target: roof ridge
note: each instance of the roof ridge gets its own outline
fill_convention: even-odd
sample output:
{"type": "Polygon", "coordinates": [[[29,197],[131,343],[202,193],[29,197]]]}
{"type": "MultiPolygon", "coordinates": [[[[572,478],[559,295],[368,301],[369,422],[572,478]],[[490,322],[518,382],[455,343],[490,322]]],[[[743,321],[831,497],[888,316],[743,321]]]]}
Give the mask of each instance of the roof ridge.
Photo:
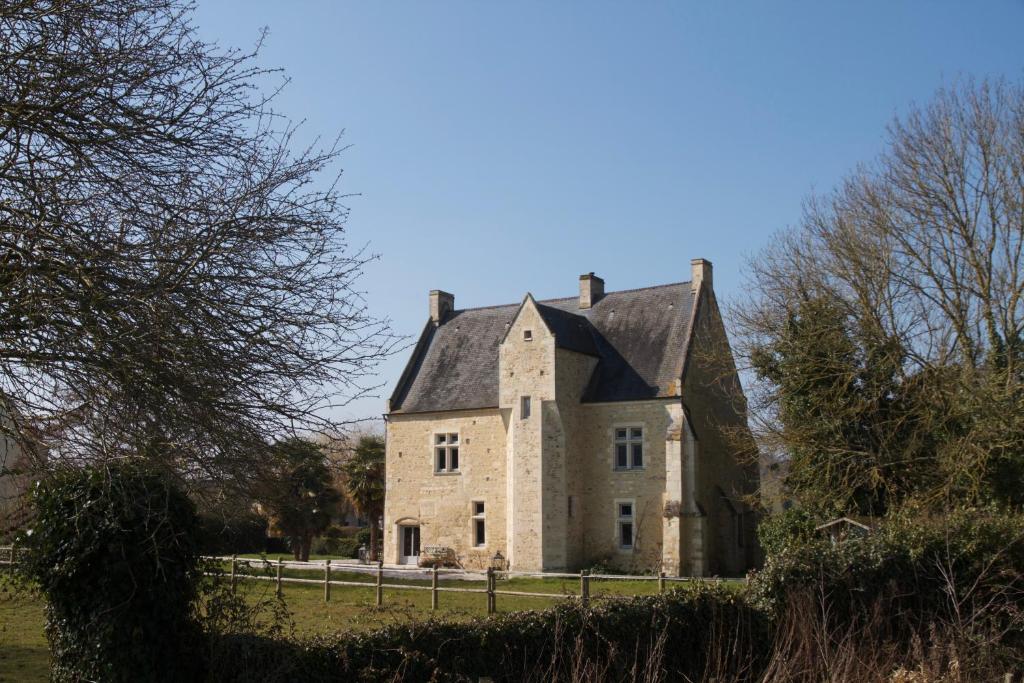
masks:
{"type": "MultiPolygon", "coordinates": [[[[692,281],[686,281],[667,283],[636,288],[610,291],[605,293],[605,296],[622,293],[630,293],[648,290],[664,288],[688,284],[692,283],[692,281]]],[[[489,310],[510,307],[519,307],[522,302],[517,303],[509,303],[459,309],[455,309],[455,312],[478,311],[489,310]]],[[[579,297],[568,296],[534,301],[538,304],[549,304],[555,302],[561,302],[575,300],[579,297]]]]}

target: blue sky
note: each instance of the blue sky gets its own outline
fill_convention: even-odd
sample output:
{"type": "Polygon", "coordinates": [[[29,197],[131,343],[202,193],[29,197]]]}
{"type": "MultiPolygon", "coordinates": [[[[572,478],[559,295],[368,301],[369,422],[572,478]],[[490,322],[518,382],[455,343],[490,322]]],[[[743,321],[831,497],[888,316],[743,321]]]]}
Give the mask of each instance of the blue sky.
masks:
{"type": "MultiPolygon", "coordinates": [[[[859,162],[871,160],[883,147],[886,125],[912,102],[925,102],[937,88],[962,76],[1024,78],[1024,0],[980,2],[506,2],[295,2],[240,0],[199,0],[196,22],[204,39],[250,48],[263,27],[270,28],[260,64],[284,69],[292,80],[276,106],[303,125],[303,135],[332,137],[344,129],[343,190],[353,193],[349,229],[352,242],[382,255],[361,280],[372,310],[391,319],[396,332],[416,337],[426,320],[428,289],[453,291],[459,308],[519,301],[527,290],[539,298],[573,295],[581,272],[596,271],[612,290],[687,280],[690,258],[705,257],[715,262],[715,288],[722,299],[742,296],[742,265],[780,229],[795,223],[810,191],[826,191],[859,162]]],[[[388,396],[405,362],[408,351],[380,366],[381,397],[388,396]]],[[[358,401],[342,417],[378,416],[385,408],[382,398],[358,401]]]]}

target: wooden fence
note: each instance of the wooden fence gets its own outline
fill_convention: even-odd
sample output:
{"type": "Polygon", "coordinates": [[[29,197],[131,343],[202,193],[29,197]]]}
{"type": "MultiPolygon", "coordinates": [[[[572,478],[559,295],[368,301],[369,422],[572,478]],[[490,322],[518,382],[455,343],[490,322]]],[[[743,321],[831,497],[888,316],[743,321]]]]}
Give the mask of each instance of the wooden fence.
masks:
{"type": "MultiPolygon", "coordinates": [[[[332,586],[348,586],[374,590],[376,606],[383,606],[385,591],[429,591],[431,595],[431,610],[438,610],[440,593],[458,593],[477,594],[485,597],[487,614],[496,613],[498,596],[539,598],[554,600],[579,600],[584,607],[591,603],[591,582],[606,580],[614,581],[657,582],[658,593],[662,593],[670,583],[702,581],[714,582],[719,580],[688,577],[669,577],[663,572],[657,575],[623,575],[590,573],[586,569],[576,573],[497,571],[490,567],[484,572],[469,572],[461,570],[386,567],[381,562],[374,566],[356,565],[347,563],[334,565],[328,559],[324,563],[241,558],[233,557],[203,557],[204,560],[228,565],[227,572],[207,572],[208,576],[222,577],[229,581],[233,592],[241,581],[271,581],[275,583],[276,594],[282,597],[285,584],[322,586],[324,602],[330,602],[332,586]],[[511,590],[498,588],[498,580],[510,578],[565,579],[579,582],[578,593],[561,593],[511,590]],[[385,582],[386,574],[408,574],[409,579],[430,579],[429,585],[385,582]],[[439,579],[449,577],[470,581],[484,582],[484,587],[439,586],[439,579]],[[374,581],[339,580],[331,577],[334,569],[348,573],[368,574],[374,581]],[[303,578],[284,575],[284,569],[323,572],[321,578],[303,578]],[[238,571],[243,568],[264,570],[265,575],[238,571]]],[[[15,547],[0,547],[0,567],[14,565],[17,559],[15,547]]],[[[606,594],[599,596],[604,599],[629,596],[606,594]]]]}
{"type": "MultiPolygon", "coordinates": [[[[658,592],[663,593],[669,583],[692,582],[716,582],[720,580],[688,577],[671,577],[662,572],[657,575],[622,575],[590,573],[586,570],[575,573],[497,571],[490,567],[484,572],[469,572],[461,570],[386,567],[381,563],[370,567],[350,564],[334,565],[327,559],[324,563],[240,558],[234,556],[205,559],[231,564],[226,576],[233,591],[240,580],[275,581],[277,596],[283,595],[284,584],[322,585],[324,602],[331,601],[331,586],[348,586],[374,589],[376,606],[384,605],[384,590],[401,591],[431,591],[431,610],[438,610],[440,592],[485,595],[488,615],[496,612],[498,596],[541,598],[555,600],[578,599],[584,607],[591,603],[591,582],[605,580],[620,581],[657,582],[658,592]],[[527,578],[579,580],[579,593],[561,593],[507,590],[498,588],[498,580],[518,577],[527,578]],[[484,581],[484,588],[441,586],[438,580],[444,576],[473,581],[484,581]],[[410,579],[430,579],[430,585],[385,582],[385,573],[408,573],[410,579]],[[333,569],[351,573],[364,573],[374,577],[374,582],[332,579],[333,569]],[[297,569],[307,571],[322,571],[322,578],[284,577],[284,569],[297,569]],[[274,575],[245,574],[237,571],[242,567],[258,567],[274,575]]],[[[606,594],[599,597],[604,599],[630,596],[606,594]]],[[[222,576],[218,571],[209,575],[222,576]]]]}

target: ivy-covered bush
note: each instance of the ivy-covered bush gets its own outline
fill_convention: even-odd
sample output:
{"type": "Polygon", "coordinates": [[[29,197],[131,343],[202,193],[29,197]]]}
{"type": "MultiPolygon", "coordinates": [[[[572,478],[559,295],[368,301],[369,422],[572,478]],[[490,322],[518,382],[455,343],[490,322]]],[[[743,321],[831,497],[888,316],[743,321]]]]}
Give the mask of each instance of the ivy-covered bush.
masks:
{"type": "Polygon", "coordinates": [[[160,476],[133,462],[120,462],[103,467],[65,468],[37,485],[31,497],[37,517],[19,541],[27,550],[22,569],[47,598],[46,634],[50,643],[53,681],[187,681],[202,676],[204,644],[194,611],[199,574],[196,539],[197,517],[191,500],[160,476]]]}
{"type": "Polygon", "coordinates": [[[815,527],[827,518],[817,515],[802,507],[792,507],[781,512],[762,519],[757,528],[757,534],[762,550],[766,556],[774,556],[782,552],[788,547],[795,545],[800,546],[813,542],[818,536],[815,527]]]}
{"type": "Polygon", "coordinates": [[[812,591],[826,602],[832,615],[849,624],[884,603],[886,617],[894,636],[938,622],[965,624],[976,630],[984,626],[1003,634],[1007,643],[1019,642],[1024,633],[1024,516],[988,509],[965,509],[941,516],[928,517],[908,513],[890,515],[872,533],[834,543],[822,535],[796,535],[787,543],[779,543],[751,584],[752,600],[776,614],[785,607],[791,596],[812,591]]]}
{"type": "Polygon", "coordinates": [[[713,586],[674,590],[664,595],[609,601],[587,609],[574,602],[543,611],[527,611],[465,622],[431,621],[389,626],[368,634],[349,634],[301,641],[227,635],[214,645],[209,677],[218,681],[398,681],[475,681],[484,676],[496,681],[637,680],[648,670],[663,672],[658,680],[707,680],[714,677],[731,680],[760,669],[771,645],[768,619],[734,592],[713,586]]]}

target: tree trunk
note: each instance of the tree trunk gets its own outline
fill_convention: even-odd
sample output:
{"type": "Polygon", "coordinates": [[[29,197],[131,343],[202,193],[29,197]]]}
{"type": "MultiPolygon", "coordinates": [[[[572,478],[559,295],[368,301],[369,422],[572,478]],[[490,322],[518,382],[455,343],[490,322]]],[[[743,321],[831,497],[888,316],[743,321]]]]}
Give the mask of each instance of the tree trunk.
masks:
{"type": "Polygon", "coordinates": [[[301,560],[301,556],[302,542],[301,537],[297,536],[291,539],[291,548],[293,555],[293,559],[297,561],[301,560]]]}
{"type": "Polygon", "coordinates": [[[370,542],[369,555],[372,562],[378,561],[377,542],[377,528],[375,523],[371,519],[369,528],[370,532],[370,542]]]}
{"type": "Polygon", "coordinates": [[[301,561],[309,561],[310,553],[311,551],[312,535],[308,534],[303,536],[301,544],[301,561]]]}

